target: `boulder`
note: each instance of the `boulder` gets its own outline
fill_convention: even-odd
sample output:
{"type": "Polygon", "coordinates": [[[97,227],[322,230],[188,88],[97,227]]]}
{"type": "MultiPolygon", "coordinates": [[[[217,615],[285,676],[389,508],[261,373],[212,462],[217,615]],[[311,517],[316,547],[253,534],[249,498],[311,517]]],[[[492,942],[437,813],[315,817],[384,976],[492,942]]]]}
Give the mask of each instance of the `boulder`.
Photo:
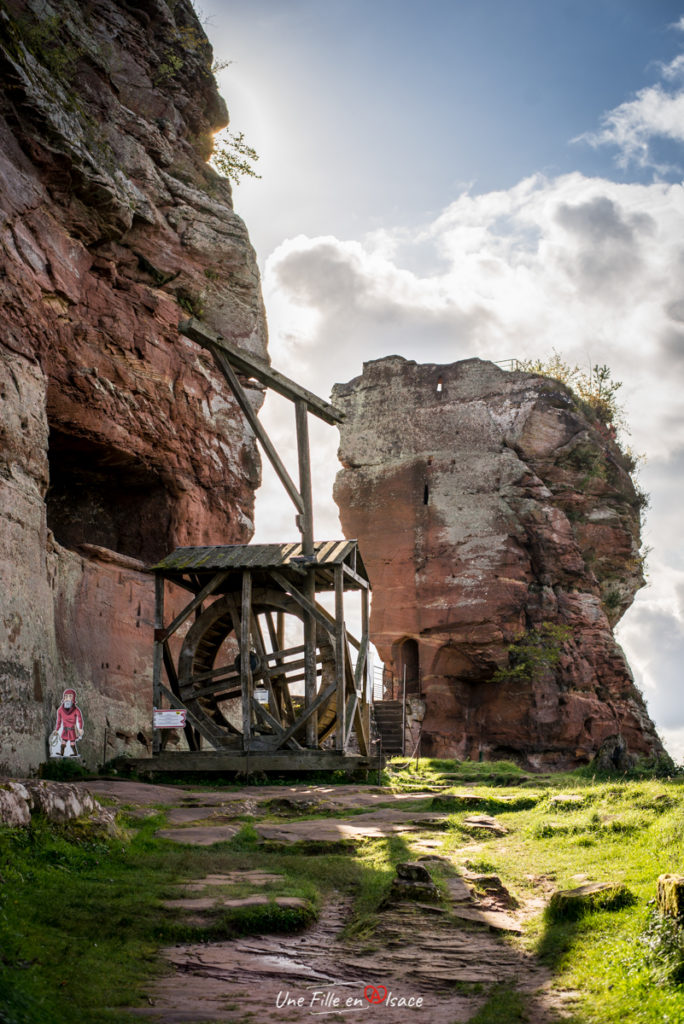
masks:
{"type": "Polygon", "coordinates": [[[397,878],[393,880],[391,888],[385,899],[385,905],[404,901],[434,903],[439,902],[440,894],[427,869],[422,863],[414,862],[404,862],[396,865],[397,878]]]}
{"type": "Polygon", "coordinates": [[[636,898],[623,883],[613,882],[598,882],[586,884],[571,890],[558,891],[553,894],[547,908],[548,917],[552,920],[576,920],[593,910],[617,910],[636,902],[636,898]]]}
{"type": "Polygon", "coordinates": [[[21,783],[9,780],[0,783],[0,823],[5,826],[12,827],[21,827],[26,826],[30,823],[31,813],[31,800],[28,790],[21,783]]]}
{"type": "Polygon", "coordinates": [[[396,864],[396,871],[399,881],[418,882],[428,884],[432,883],[431,875],[423,863],[417,862],[404,862],[396,864]]]}
{"type": "Polygon", "coordinates": [[[508,835],[508,829],[503,824],[492,817],[487,815],[473,815],[464,819],[461,825],[462,829],[476,833],[480,832],[484,832],[500,836],[508,835]]]}
{"type": "Polygon", "coordinates": [[[0,783],[0,823],[9,826],[28,826],[33,815],[40,814],[55,823],[63,823],[89,817],[99,830],[115,834],[114,812],[100,806],[87,789],[72,784],[30,779],[21,781],[9,780],[0,783]]]}

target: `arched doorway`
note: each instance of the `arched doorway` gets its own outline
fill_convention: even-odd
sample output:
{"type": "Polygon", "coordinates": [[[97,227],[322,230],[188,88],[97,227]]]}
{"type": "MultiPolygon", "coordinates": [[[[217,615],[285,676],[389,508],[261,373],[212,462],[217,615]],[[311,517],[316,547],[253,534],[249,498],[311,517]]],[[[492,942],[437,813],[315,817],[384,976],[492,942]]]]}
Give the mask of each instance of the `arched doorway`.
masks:
{"type": "Polygon", "coordinates": [[[397,668],[397,673],[399,684],[403,691],[404,678],[406,683],[406,695],[420,694],[420,663],[418,642],[412,638],[407,638],[396,644],[394,652],[394,661],[397,668]]]}

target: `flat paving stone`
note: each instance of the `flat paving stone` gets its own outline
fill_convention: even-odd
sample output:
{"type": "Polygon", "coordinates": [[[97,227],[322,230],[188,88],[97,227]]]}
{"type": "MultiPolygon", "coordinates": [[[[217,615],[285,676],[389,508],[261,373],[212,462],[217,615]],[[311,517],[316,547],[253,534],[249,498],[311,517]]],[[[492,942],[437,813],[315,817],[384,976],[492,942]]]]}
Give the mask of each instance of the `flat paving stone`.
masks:
{"type": "MultiPolygon", "coordinates": [[[[551,975],[529,955],[506,945],[489,931],[459,930],[446,915],[427,912],[421,907],[397,907],[383,915],[373,942],[380,948],[371,952],[359,945],[338,941],[351,906],[341,899],[324,906],[319,922],[302,934],[287,937],[264,935],[217,943],[173,947],[164,951],[176,975],[159,979],[151,993],[155,1005],[131,1011],[164,1024],[194,1024],[243,1020],[248,1015],[261,1024],[309,1020],[312,1013],[324,1011],[324,998],[358,999],[358,1012],[341,1015],[339,1020],[355,1020],[359,1014],[376,1011],[386,1024],[428,1021],[432,1024],[459,1024],[470,1020],[487,999],[486,986],[509,981],[530,995],[534,1024],[550,1024],[549,1008],[553,997],[544,993],[551,975]],[[369,985],[386,995],[381,1007],[371,1005],[363,994],[369,985]],[[454,982],[480,983],[484,991],[464,993],[454,989],[454,982]],[[398,997],[423,999],[420,1007],[402,1007],[390,1002],[398,997]],[[283,998],[302,999],[302,1007],[283,1007],[283,998]]],[[[335,1013],[328,1009],[326,1019],[337,1020],[335,1013]]]]}
{"type": "Polygon", "coordinates": [[[240,884],[247,884],[255,886],[262,886],[279,883],[283,880],[283,875],[256,870],[250,871],[235,871],[224,874],[210,874],[201,879],[190,881],[182,886],[184,892],[198,892],[210,887],[233,886],[240,884]]]}
{"type": "Polygon", "coordinates": [[[446,878],[446,886],[451,900],[455,902],[460,902],[472,900],[472,892],[469,886],[459,877],[446,878]]]}
{"type": "Polygon", "coordinates": [[[464,819],[462,825],[468,829],[476,830],[481,829],[502,836],[508,834],[508,829],[494,818],[487,815],[472,815],[464,819]]]}
{"type": "Polygon", "coordinates": [[[165,838],[177,843],[195,846],[210,846],[216,843],[225,842],[233,838],[239,830],[240,826],[236,825],[219,825],[212,827],[208,825],[195,827],[159,829],[155,834],[158,838],[165,838]]]}
{"type": "Polygon", "coordinates": [[[176,909],[185,910],[191,913],[213,910],[217,911],[264,906],[274,904],[282,908],[298,908],[305,909],[311,905],[305,898],[278,896],[272,897],[259,893],[241,897],[232,897],[212,896],[166,900],[163,904],[167,909],[176,909]]]}
{"type": "Polygon", "coordinates": [[[520,934],[522,933],[522,928],[519,922],[507,914],[499,911],[482,909],[476,907],[457,905],[453,907],[453,913],[459,918],[481,924],[495,931],[499,931],[520,934]]]}
{"type": "Polygon", "coordinates": [[[295,842],[308,841],[325,842],[358,837],[371,838],[381,838],[389,835],[415,832],[431,827],[437,828],[444,822],[445,816],[441,814],[422,815],[419,820],[411,811],[403,811],[392,808],[382,808],[377,810],[347,818],[322,818],[313,820],[288,822],[287,824],[255,824],[257,832],[265,839],[282,842],[295,842]]]}

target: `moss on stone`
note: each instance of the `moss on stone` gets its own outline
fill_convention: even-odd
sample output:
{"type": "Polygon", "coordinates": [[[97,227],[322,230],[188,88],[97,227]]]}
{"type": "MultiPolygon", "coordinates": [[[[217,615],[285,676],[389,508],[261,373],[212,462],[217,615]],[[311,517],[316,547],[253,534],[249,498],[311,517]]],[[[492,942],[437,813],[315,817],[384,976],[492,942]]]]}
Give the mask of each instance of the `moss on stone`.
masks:
{"type": "Polygon", "coordinates": [[[657,903],[659,911],[664,915],[671,918],[684,919],[684,876],[677,874],[662,874],[657,881],[657,903]]]}
{"type": "Polygon", "coordinates": [[[577,920],[586,914],[596,910],[617,910],[635,903],[637,899],[623,883],[590,883],[571,890],[564,890],[553,893],[547,909],[547,915],[552,921],[567,920],[577,920]]]}

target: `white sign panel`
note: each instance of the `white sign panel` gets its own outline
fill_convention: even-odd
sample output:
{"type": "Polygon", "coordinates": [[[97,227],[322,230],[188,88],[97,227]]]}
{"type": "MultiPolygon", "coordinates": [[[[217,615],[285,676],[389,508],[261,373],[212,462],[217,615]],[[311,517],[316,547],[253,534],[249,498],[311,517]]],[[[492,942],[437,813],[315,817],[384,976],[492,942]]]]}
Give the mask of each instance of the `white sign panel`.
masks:
{"type": "Polygon", "coordinates": [[[166,709],[160,710],[155,708],[153,711],[153,726],[158,729],[171,728],[180,728],[185,727],[187,711],[184,709],[180,710],[176,709],[166,709]]]}

